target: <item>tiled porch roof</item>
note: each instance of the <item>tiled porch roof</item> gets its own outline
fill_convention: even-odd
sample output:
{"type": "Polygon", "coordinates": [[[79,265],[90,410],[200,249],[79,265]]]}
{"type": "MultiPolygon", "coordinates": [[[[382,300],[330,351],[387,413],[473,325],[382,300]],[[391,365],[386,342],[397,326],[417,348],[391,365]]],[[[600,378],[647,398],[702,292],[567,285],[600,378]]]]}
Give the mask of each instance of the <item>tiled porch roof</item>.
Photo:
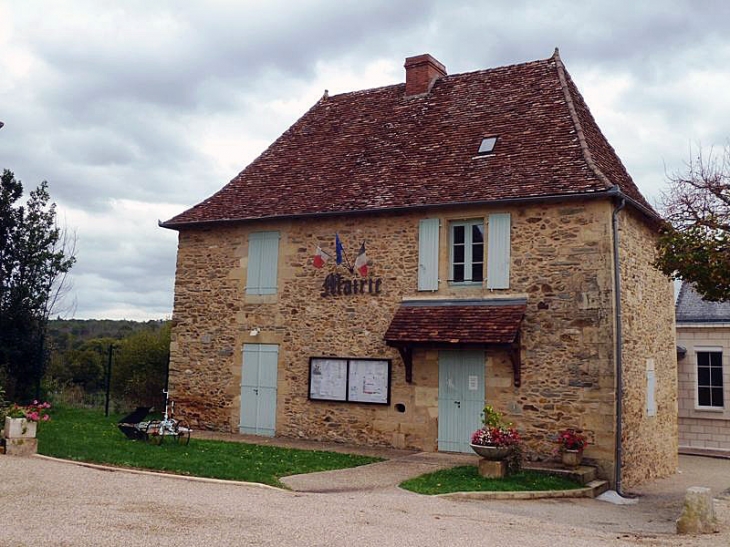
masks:
{"type": "Polygon", "coordinates": [[[515,342],[526,310],[526,300],[501,300],[441,301],[431,300],[429,301],[406,301],[398,309],[383,339],[390,345],[447,344],[462,344],[507,345],[515,342]]]}

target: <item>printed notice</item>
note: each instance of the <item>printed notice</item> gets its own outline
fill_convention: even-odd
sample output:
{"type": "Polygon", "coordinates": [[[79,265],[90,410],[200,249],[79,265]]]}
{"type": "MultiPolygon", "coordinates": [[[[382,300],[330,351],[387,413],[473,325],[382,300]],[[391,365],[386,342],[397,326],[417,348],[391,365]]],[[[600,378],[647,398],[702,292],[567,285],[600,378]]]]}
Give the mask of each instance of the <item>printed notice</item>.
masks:
{"type": "Polygon", "coordinates": [[[478,389],[478,381],[479,377],[475,375],[471,375],[469,376],[468,385],[468,389],[471,391],[477,391],[478,389]]]}
{"type": "Polygon", "coordinates": [[[347,393],[347,360],[343,359],[311,359],[310,382],[310,399],[317,399],[345,401],[347,393]]]}
{"type": "Polygon", "coordinates": [[[350,360],[349,367],[349,387],[348,400],[354,402],[361,402],[387,404],[389,393],[389,362],[386,360],[381,361],[377,360],[350,360]]]}

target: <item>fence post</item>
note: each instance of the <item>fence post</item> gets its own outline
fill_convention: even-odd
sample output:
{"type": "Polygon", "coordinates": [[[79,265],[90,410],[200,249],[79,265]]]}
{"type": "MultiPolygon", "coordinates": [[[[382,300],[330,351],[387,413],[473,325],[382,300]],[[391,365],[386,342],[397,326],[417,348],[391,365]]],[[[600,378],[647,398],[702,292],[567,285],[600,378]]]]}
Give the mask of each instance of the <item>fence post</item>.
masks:
{"type": "Polygon", "coordinates": [[[106,374],[105,391],[105,416],[108,417],[109,415],[110,389],[110,384],[112,365],[113,348],[113,344],[110,344],[108,350],[108,358],[106,374]]]}

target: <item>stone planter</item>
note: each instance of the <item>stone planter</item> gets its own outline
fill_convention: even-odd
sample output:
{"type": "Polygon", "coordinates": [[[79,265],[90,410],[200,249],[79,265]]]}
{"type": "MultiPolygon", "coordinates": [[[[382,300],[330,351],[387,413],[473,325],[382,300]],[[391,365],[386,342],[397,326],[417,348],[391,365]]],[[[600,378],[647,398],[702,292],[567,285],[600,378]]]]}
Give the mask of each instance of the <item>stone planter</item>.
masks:
{"type": "Polygon", "coordinates": [[[24,418],[15,418],[5,417],[4,437],[7,439],[30,439],[36,437],[37,427],[37,422],[29,421],[24,418]]]}
{"type": "Polygon", "coordinates": [[[565,449],[567,450],[563,450],[561,456],[563,465],[567,468],[574,469],[581,465],[583,454],[583,450],[569,450],[565,449]]]}
{"type": "Polygon", "coordinates": [[[510,452],[510,447],[503,447],[469,444],[473,451],[483,458],[492,461],[500,461],[506,458],[510,452]]]}

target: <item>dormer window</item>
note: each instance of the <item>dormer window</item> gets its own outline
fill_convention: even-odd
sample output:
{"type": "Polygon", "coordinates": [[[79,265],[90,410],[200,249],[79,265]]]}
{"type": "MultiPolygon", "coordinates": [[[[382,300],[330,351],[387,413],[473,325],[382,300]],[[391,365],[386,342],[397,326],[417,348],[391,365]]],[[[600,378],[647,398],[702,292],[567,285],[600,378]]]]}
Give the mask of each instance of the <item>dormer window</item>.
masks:
{"type": "Polygon", "coordinates": [[[478,155],[487,155],[493,152],[495,146],[497,141],[497,136],[492,136],[488,137],[484,137],[482,140],[478,150],[478,155]]]}

